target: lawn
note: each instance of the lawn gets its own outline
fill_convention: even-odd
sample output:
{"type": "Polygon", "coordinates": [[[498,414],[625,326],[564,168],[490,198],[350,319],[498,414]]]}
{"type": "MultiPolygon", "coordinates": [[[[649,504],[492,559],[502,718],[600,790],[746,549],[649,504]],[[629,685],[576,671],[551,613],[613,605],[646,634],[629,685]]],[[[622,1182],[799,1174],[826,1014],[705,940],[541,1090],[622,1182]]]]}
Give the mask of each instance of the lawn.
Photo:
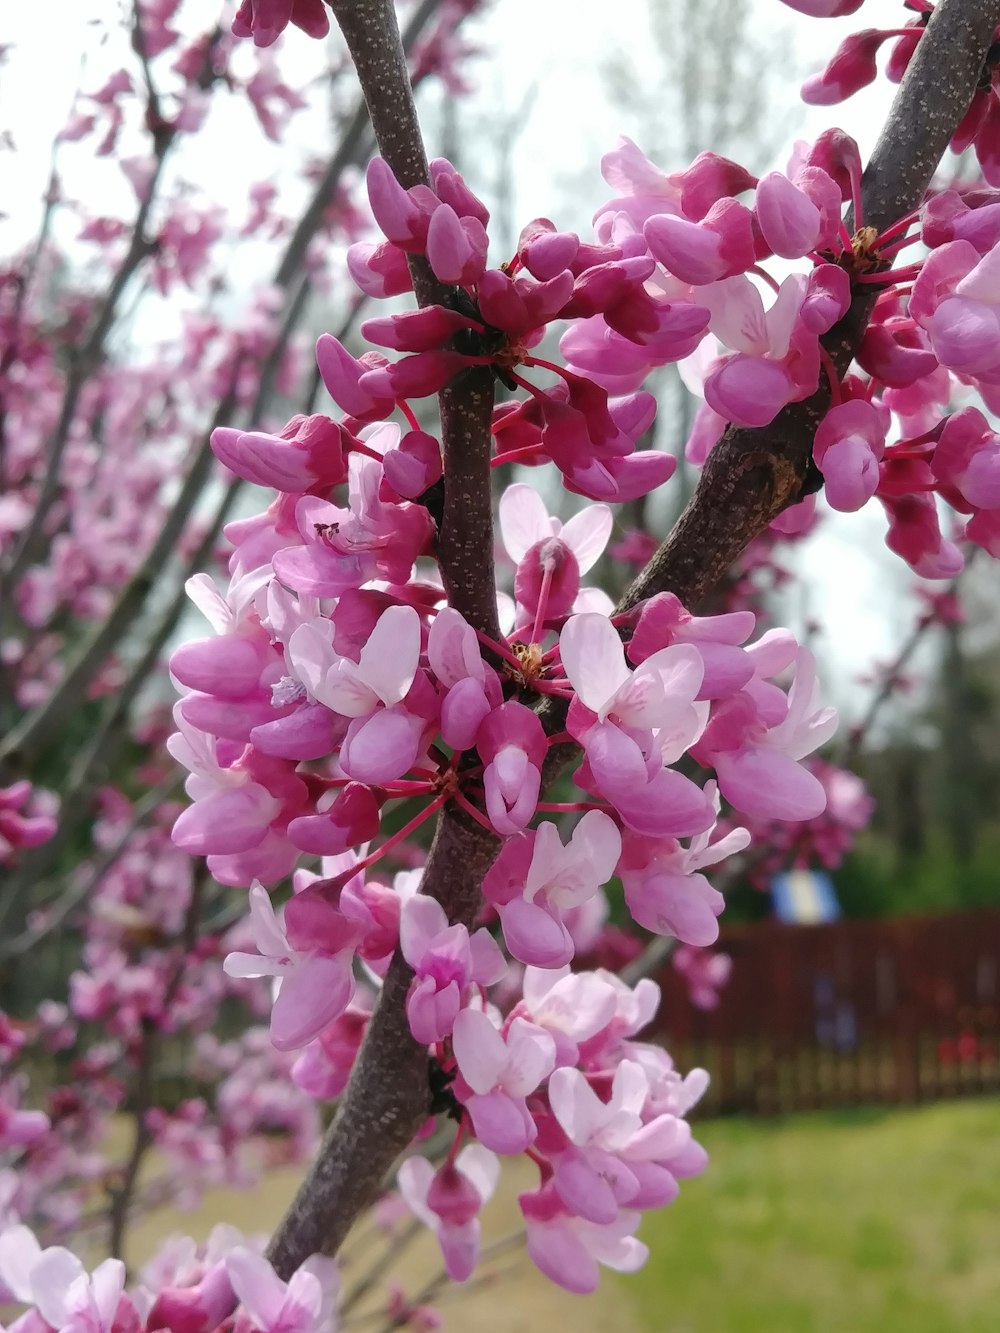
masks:
{"type": "Polygon", "coordinates": [[[862,1111],[795,1116],[782,1121],[719,1120],[703,1125],[698,1132],[713,1158],[705,1177],[686,1184],[677,1205],[648,1219],[642,1233],[653,1253],[643,1273],[615,1282],[635,1312],[634,1333],[916,1333],[995,1333],[1000,1327],[1000,1102],[984,1100],[901,1111],[862,1111]]]}
{"type": "MultiPolygon", "coordinates": [[[[545,1333],[572,1319],[573,1333],[996,1333],[1000,1326],[1000,1101],[986,1099],[907,1110],[816,1113],[774,1121],[736,1119],[707,1121],[696,1130],[713,1157],[703,1178],[685,1183],[677,1204],[646,1219],[642,1234],[653,1252],[645,1270],[626,1278],[608,1273],[595,1297],[575,1298],[552,1286],[529,1265],[521,1250],[503,1255],[498,1272],[467,1292],[453,1287],[438,1305],[449,1333],[545,1333]]],[[[132,1258],[144,1259],[166,1231],[181,1230],[203,1236],[214,1221],[225,1219],[248,1231],[269,1231],[294,1188],[296,1172],[279,1172],[253,1195],[214,1191],[201,1214],[163,1214],[140,1223],[133,1236],[132,1258]]],[[[517,1225],[516,1191],[532,1186],[534,1173],[517,1162],[484,1216],[484,1241],[508,1235],[517,1225]]],[[[388,1275],[413,1296],[441,1266],[431,1239],[423,1234],[388,1275]]],[[[346,1290],[385,1248],[385,1240],[366,1227],[347,1247],[346,1290]]],[[[357,1307],[346,1326],[381,1333],[380,1299],[357,1307]]]]}

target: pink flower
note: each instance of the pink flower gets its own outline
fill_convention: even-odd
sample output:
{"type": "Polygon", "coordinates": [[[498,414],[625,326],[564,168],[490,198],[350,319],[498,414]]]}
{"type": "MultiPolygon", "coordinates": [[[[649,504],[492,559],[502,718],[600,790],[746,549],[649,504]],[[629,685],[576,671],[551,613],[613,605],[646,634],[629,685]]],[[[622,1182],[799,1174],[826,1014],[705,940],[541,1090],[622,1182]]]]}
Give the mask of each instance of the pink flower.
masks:
{"type": "Polygon", "coordinates": [[[500,706],[503,698],[500,682],[495,672],[483,662],[479,642],[475,633],[458,611],[446,606],[439,611],[432,622],[428,636],[427,651],[428,662],[439,688],[445,691],[441,706],[441,732],[445,743],[460,751],[474,745],[479,726],[492,710],[500,706]]]}
{"type": "Polygon", "coordinates": [[[796,172],[794,180],[781,173],[774,172],[762,178],[756,187],[755,212],[763,237],[775,254],[788,258],[800,258],[817,249],[837,249],[840,244],[838,233],[841,215],[840,191],[835,182],[820,168],[807,166],[796,172]]]}
{"type": "Polygon", "coordinates": [[[223,967],[229,977],[278,977],[271,1017],[271,1040],[278,1050],[295,1050],[307,1044],[344,1011],[354,994],[353,959],[360,932],[318,890],[306,889],[292,898],[284,908],[284,925],[280,924],[265,888],[257,882],[250,888],[250,921],[258,954],[229,953],[223,967]]]}
{"type": "Polygon", "coordinates": [[[255,877],[276,881],[288,873],[296,854],[283,834],[289,818],[299,813],[307,795],[305,784],[284,763],[255,754],[249,746],[230,767],[219,764],[216,740],[186,723],[183,699],[173,710],[180,731],[167,739],[169,753],[191,771],[184,787],[193,802],[176,820],[171,837],[176,845],[191,853],[209,857],[209,869],[224,883],[245,884],[255,877]]]}
{"type": "MultiPolygon", "coordinates": [[[[711,842],[713,829],[694,837],[685,850],[676,839],[651,839],[628,833],[625,839],[622,859],[618,869],[629,910],[638,924],[656,933],[673,935],[689,945],[705,946],[715,942],[718,936],[717,918],[723,910],[724,898],[699,871],[743,850],[752,840],[745,828],[736,828],[715,842],[711,842]]],[[[706,796],[718,807],[714,782],[706,785],[706,796]]]]}
{"type": "Polygon", "coordinates": [[[559,969],[526,967],[523,980],[523,998],[512,1013],[528,1018],[533,1023],[547,1030],[556,1041],[556,1065],[575,1065],[579,1059],[579,1045],[589,1041],[611,1024],[617,1009],[617,997],[615,989],[597,973],[572,973],[567,965],[559,969]]]}
{"type": "Polygon", "coordinates": [[[688,722],[692,703],[701,685],[704,669],[698,650],[687,645],[666,648],[648,657],[633,671],[629,669],[621,639],[607,617],[592,613],[570,617],[560,634],[560,652],[564,670],[581,704],[602,723],[609,719],[627,726],[671,729],[688,722]]]}
{"type": "Polygon", "coordinates": [[[449,925],[445,911],[436,900],[418,893],[409,898],[403,905],[400,918],[399,939],[401,952],[415,973],[406,1002],[408,1020],[415,1040],[429,1045],[442,1041],[450,1035],[460,1009],[467,1001],[470,986],[487,987],[499,981],[506,973],[507,965],[497,945],[484,927],[471,936],[463,924],[449,925]]]}
{"type": "Polygon", "coordinates": [[[454,1086],[455,1094],[469,1113],[477,1136],[486,1147],[504,1155],[522,1153],[534,1140],[538,1131],[524,1099],[549,1075],[554,1065],[555,1044],[550,1034],[521,1018],[512,1021],[504,1037],[487,1014],[479,1010],[463,1009],[456,1018],[453,1031],[453,1047],[460,1075],[454,1086]]]}
{"type": "Polygon", "coordinates": [[[510,700],[489,713],[476,732],[476,748],[486,766],[483,775],[487,812],[494,829],[505,836],[520,832],[534,815],[541,783],[541,771],[548,748],[548,741],[538,716],[523,704],[510,700]]]}
{"type": "Polygon", "coordinates": [[[508,949],[520,961],[541,967],[560,967],[569,962],[575,952],[572,937],[563,919],[564,912],[590,899],[613,874],[621,849],[621,836],[614,821],[601,811],[591,810],[582,816],[565,847],[555,825],[545,820],[534,830],[507,841],[483,881],[484,896],[497,908],[508,949]]]}
{"type": "MultiPolygon", "coordinates": [[[[721,793],[734,807],[753,817],[769,817],[795,821],[812,819],[823,811],[827,797],[820,781],[797,762],[824,743],[837,728],[837,712],[831,707],[820,708],[813,656],[806,648],[799,648],[795,654],[796,673],[785,705],[770,692],[744,690],[718,706],[703,736],[691,752],[700,762],[715,768],[721,793]]],[[[762,672],[770,673],[762,658],[762,672]]]]}
{"type": "Polygon", "coordinates": [[[884,453],[885,441],[885,418],[874,405],[862,399],[844,401],[829,410],[817,430],[813,446],[814,459],[824,476],[826,497],[832,508],[847,512],[859,509],[875,494],[880,478],[879,464],[884,453]]]}
{"type": "Polygon", "coordinates": [[[428,730],[437,722],[437,699],[427,679],[417,671],[422,640],[418,613],[410,606],[390,606],[379,618],[361,650],[358,660],[338,654],[332,646],[333,624],[320,617],[297,628],[289,639],[288,656],[296,674],[314,699],[342,717],[352,718],[340,749],[343,772],[365,784],[376,784],[400,777],[415,763],[428,730]]]}
{"type": "Polygon", "coordinates": [[[243,1320],[238,1313],[235,1327],[243,1333],[248,1327],[258,1333],[332,1333],[336,1326],[335,1303],[339,1280],[336,1263],[325,1256],[315,1254],[305,1261],[285,1284],[264,1257],[243,1246],[230,1251],[225,1260],[226,1272],[245,1313],[243,1320]]]}
{"type": "Polygon", "coordinates": [[[975,408],[965,408],[946,418],[930,465],[936,478],[959,492],[961,500],[978,509],[1000,509],[1000,438],[991,430],[985,416],[975,408]]]}
{"type": "MultiPolygon", "coordinates": [[[[63,1247],[42,1248],[27,1227],[16,1226],[0,1234],[0,1292],[5,1287],[17,1300],[33,1304],[41,1321],[56,1333],[139,1333],[141,1322],[132,1301],[124,1292],[125,1266],[120,1260],[109,1259],[99,1264],[89,1276],[77,1257],[63,1247]]],[[[27,1329],[32,1327],[29,1315],[24,1317],[23,1326],[27,1329]]]]}
{"type": "Polygon", "coordinates": [[[613,519],[611,510],[603,504],[591,504],[582,509],[565,524],[548,515],[544,502],[533,487],[514,483],[506,489],[499,503],[499,521],[502,538],[508,553],[517,565],[515,594],[522,613],[530,624],[541,604],[545,617],[561,617],[571,610],[579,589],[580,576],[588,572],[601,556],[612,531],[613,519]]]}
{"type": "Polygon", "coordinates": [[[819,369],[818,339],[849,307],[851,286],[845,272],[836,265],[826,264],[816,267],[809,276],[793,275],[783,280],[771,309],[766,312],[758,289],[744,276],[731,277],[698,290],[699,301],[711,311],[711,331],[737,355],[721,360],[705,381],[704,394],[709,406],[725,419],[754,428],[768,424],[785,404],[807,397],[817,388],[819,369]]]}
{"type": "Polygon", "coordinates": [[[535,1266],[552,1281],[576,1294],[587,1294],[596,1290],[599,1282],[599,1263],[618,1271],[631,1273],[642,1267],[648,1257],[648,1248],[633,1236],[641,1217],[637,1211],[620,1211],[613,1221],[605,1225],[597,1224],[576,1216],[564,1206],[555,1190],[554,1184],[550,1183],[535,1192],[519,1195],[519,1203],[525,1220],[528,1253],[535,1266]]]}
{"type": "MultiPolygon", "coordinates": [[[[581,1070],[563,1067],[552,1072],[548,1089],[550,1106],[571,1147],[554,1156],[554,1186],[563,1203],[579,1217],[603,1225],[615,1222],[620,1207],[655,1189],[664,1196],[655,1200],[659,1206],[675,1197],[677,1189],[667,1166],[671,1158],[680,1154],[691,1138],[687,1122],[669,1113],[644,1120],[643,1112],[650,1090],[646,1072],[640,1064],[624,1059],[615,1070],[609,1099],[603,1102],[581,1070]]],[[[644,1199],[641,1206],[649,1206],[654,1201],[644,1199]]]]}
{"type": "Polygon", "coordinates": [[[749,611],[738,611],[716,616],[702,617],[692,616],[673,593],[660,593],[642,603],[632,636],[626,647],[627,658],[634,664],[641,664],[662,649],[676,643],[689,643],[696,647],[705,669],[697,699],[712,699],[725,697],[742,687],[754,674],[753,661],[740,646],[754,630],[755,614],[749,611]]]}
{"type": "Polygon", "coordinates": [[[329,30],[329,19],[321,0],[243,0],[232,23],[232,34],[238,38],[252,37],[256,46],[263,47],[271,46],[290,21],[313,38],[323,38],[329,30]]]}
{"type": "Polygon", "coordinates": [[[687,982],[690,1001],[694,1006],[707,1011],[715,1009],[719,1002],[719,991],[727,984],[732,968],[732,960],[729,955],[687,945],[680,945],[675,951],[671,960],[674,968],[687,982]]]}
{"type": "Polygon", "coordinates": [[[453,1281],[463,1282],[472,1274],[479,1260],[480,1230],[478,1213],[494,1192],[499,1178],[500,1164],[496,1156],[480,1144],[473,1143],[460,1150],[452,1166],[448,1164],[436,1170],[424,1156],[413,1156],[404,1161],[397,1174],[397,1183],[404,1200],[415,1216],[433,1230],[441,1246],[446,1270],[453,1281]]]}
{"type": "Polygon", "coordinates": [[[342,508],[312,495],[303,495],[296,504],[295,515],[302,543],[276,552],[273,558],[274,570],[280,579],[295,591],[321,597],[336,596],[378,577],[400,585],[409,582],[413,564],[431,536],[431,520],[424,506],[384,501],[379,493],[384,471],[379,461],[351,453],[348,469],[348,508],[342,508]]]}
{"type": "Polygon", "coordinates": [[[51,1127],[49,1118],[44,1112],[18,1109],[18,1086],[16,1080],[12,1088],[0,1086],[0,1150],[28,1146],[41,1140],[49,1131],[51,1127]]]}

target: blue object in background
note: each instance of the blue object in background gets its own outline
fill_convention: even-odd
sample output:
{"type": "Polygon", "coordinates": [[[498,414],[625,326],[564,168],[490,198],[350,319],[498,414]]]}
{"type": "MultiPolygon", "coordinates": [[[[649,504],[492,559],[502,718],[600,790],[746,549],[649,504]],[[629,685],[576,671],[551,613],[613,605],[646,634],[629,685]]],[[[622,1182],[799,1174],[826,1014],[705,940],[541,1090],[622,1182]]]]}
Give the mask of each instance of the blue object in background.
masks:
{"type": "Polygon", "coordinates": [[[833,883],[829,875],[821,871],[799,869],[780,873],[774,876],[771,887],[774,914],[781,921],[798,924],[817,924],[838,920],[842,914],[833,883]]]}

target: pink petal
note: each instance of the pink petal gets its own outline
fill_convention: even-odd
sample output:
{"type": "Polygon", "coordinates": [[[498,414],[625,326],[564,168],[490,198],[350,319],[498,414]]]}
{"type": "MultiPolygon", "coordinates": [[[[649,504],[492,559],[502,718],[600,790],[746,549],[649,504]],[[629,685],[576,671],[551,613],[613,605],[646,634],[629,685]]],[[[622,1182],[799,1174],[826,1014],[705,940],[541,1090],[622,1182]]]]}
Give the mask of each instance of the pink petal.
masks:
{"type": "Polygon", "coordinates": [[[318,955],[304,961],[295,971],[285,976],[272,1009],[270,1031],[272,1043],[279,1051],[296,1050],[306,1045],[346,1009],[354,993],[354,981],[350,963],[343,955],[332,957],[318,955]]]}
{"type": "Polygon", "coordinates": [[[507,487],[500,499],[499,508],[499,520],[502,538],[508,554],[515,563],[519,564],[532,546],[552,536],[552,526],[544,502],[533,487],[524,484],[516,483],[507,487]]]}
{"type": "Polygon", "coordinates": [[[756,818],[780,819],[796,822],[815,818],[825,810],[827,799],[825,790],[817,778],[785,754],[763,747],[750,747],[736,754],[721,753],[715,756],[714,763],[721,793],[736,809],[756,818]]]}
{"type": "Polygon", "coordinates": [[[600,714],[603,707],[611,702],[617,692],[630,678],[621,639],[607,618],[592,612],[571,617],[563,628],[560,637],[560,651],[564,669],[581,702],[593,712],[600,714]]]}

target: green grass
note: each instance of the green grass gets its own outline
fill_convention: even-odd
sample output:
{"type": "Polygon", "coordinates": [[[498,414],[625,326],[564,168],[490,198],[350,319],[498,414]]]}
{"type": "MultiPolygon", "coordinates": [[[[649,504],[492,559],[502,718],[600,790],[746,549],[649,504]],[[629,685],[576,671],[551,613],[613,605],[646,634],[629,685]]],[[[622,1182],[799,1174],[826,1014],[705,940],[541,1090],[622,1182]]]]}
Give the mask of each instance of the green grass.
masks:
{"type": "Polygon", "coordinates": [[[647,1218],[641,1233],[652,1252],[646,1268],[637,1275],[613,1279],[624,1302],[632,1307],[635,1333],[996,1333],[1000,1326],[1000,1101],[983,1100],[902,1111],[863,1111],[802,1115],[780,1121],[718,1120],[697,1129],[713,1160],[704,1177],[683,1184],[681,1198],[670,1208],[647,1218]]]}

